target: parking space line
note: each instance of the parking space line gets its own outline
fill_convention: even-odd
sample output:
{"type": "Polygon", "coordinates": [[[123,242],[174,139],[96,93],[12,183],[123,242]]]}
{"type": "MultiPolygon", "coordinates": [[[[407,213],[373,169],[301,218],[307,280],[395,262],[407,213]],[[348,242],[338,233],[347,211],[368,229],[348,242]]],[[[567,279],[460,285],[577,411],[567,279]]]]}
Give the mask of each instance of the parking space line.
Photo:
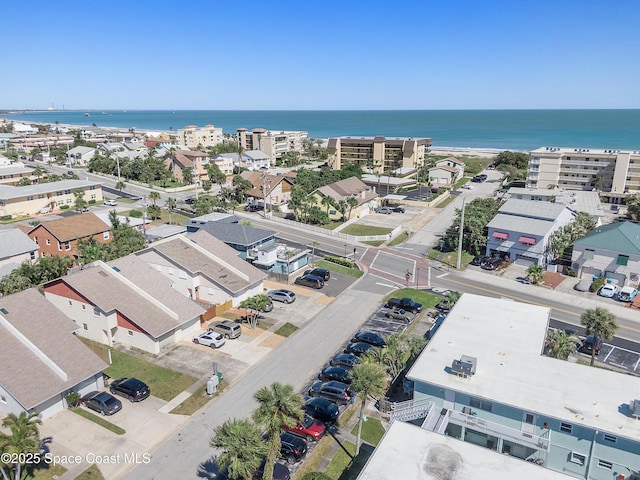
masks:
{"type": "Polygon", "coordinates": [[[637,371],[636,370],[640,364],[640,355],[634,366],[633,371],[637,371]]]}
{"type": "Polygon", "coordinates": [[[603,362],[605,362],[606,363],[608,359],[611,354],[615,349],[617,347],[613,346],[612,347],[610,351],[609,351],[603,360],[603,362]]]}

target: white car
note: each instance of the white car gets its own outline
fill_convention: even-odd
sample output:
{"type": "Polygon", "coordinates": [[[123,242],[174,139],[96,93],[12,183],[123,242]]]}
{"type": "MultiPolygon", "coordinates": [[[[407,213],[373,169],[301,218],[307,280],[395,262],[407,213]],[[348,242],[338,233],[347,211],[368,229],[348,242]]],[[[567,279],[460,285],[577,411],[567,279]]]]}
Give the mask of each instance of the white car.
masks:
{"type": "Polygon", "coordinates": [[[618,288],[616,285],[610,284],[606,284],[601,287],[601,288],[598,293],[598,295],[609,298],[613,298],[618,292],[618,288]]]}
{"type": "Polygon", "coordinates": [[[470,190],[474,189],[474,186],[468,183],[466,184],[464,184],[461,188],[463,189],[470,190]]]}
{"type": "Polygon", "coordinates": [[[193,343],[211,347],[212,348],[220,348],[225,344],[225,340],[223,335],[219,333],[215,332],[207,331],[193,338],[193,343]]]}
{"type": "Polygon", "coordinates": [[[111,206],[117,206],[117,204],[116,200],[110,199],[104,201],[104,205],[111,206]]]}

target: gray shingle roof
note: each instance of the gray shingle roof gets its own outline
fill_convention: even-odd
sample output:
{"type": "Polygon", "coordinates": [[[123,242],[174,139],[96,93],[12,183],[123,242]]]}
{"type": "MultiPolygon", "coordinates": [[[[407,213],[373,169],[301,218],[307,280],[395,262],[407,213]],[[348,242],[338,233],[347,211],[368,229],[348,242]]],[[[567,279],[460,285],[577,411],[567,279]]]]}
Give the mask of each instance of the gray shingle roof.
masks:
{"type": "Polygon", "coordinates": [[[0,260],[2,260],[34,251],[38,250],[38,245],[33,241],[21,230],[15,228],[13,229],[0,231],[0,260]]]}
{"type": "Polygon", "coordinates": [[[586,247],[602,249],[625,254],[636,255],[640,255],[640,226],[631,222],[620,222],[611,224],[599,226],[580,239],[574,242],[574,245],[578,245],[586,247]]]}
{"type": "Polygon", "coordinates": [[[8,313],[0,313],[0,383],[26,409],[33,408],[45,401],[73,387],[79,383],[99,373],[108,366],[71,333],[79,327],[48,301],[35,288],[0,298],[0,307],[8,313]]]}
{"type": "Polygon", "coordinates": [[[27,196],[36,196],[40,194],[44,194],[59,191],[70,190],[87,189],[90,187],[100,187],[100,183],[84,180],[62,180],[62,181],[43,183],[24,186],[12,186],[0,185],[0,200],[6,200],[20,198],[27,196]]]}
{"type": "Polygon", "coordinates": [[[534,202],[526,200],[513,199],[509,199],[500,207],[499,211],[501,214],[514,215],[534,219],[534,218],[546,220],[556,220],[565,208],[566,205],[547,202],[534,202]]]}
{"type": "MultiPolygon", "coordinates": [[[[524,218],[517,216],[498,213],[489,223],[487,226],[498,230],[503,230],[523,233],[540,236],[544,236],[551,230],[554,225],[554,221],[524,218]]],[[[530,202],[538,204],[542,202],[530,202]]]]}
{"type": "Polygon", "coordinates": [[[210,234],[219,240],[227,244],[233,244],[245,246],[250,246],[255,244],[275,237],[276,231],[266,230],[237,223],[208,222],[203,225],[196,225],[192,223],[187,224],[190,227],[196,227],[210,234]]]}

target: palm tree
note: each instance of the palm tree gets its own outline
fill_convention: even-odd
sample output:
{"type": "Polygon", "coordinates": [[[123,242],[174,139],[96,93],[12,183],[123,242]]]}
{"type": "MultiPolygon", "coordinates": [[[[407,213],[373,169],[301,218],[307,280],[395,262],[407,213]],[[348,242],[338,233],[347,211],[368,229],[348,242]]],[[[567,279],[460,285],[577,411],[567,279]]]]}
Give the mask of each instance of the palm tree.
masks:
{"type": "Polygon", "coordinates": [[[160,199],[161,197],[159,192],[155,191],[151,191],[149,194],[149,199],[153,202],[153,206],[156,206],[156,201],[160,199]]]}
{"type": "Polygon", "coordinates": [[[544,270],[542,266],[536,265],[535,264],[529,266],[526,271],[527,278],[529,278],[534,284],[538,284],[542,279],[544,275],[544,270]]]}
{"type": "Polygon", "coordinates": [[[224,451],[214,460],[220,469],[227,469],[230,478],[241,478],[245,480],[250,480],[260,464],[262,459],[266,452],[266,446],[263,441],[260,429],[251,421],[243,419],[229,419],[215,429],[214,435],[210,441],[210,447],[222,449],[224,451]]]}
{"type": "Polygon", "coordinates": [[[274,464],[281,449],[280,432],[283,425],[293,426],[297,420],[302,420],[303,414],[301,409],[302,403],[302,398],[290,385],[282,384],[275,382],[269,387],[262,387],[254,396],[260,406],[253,413],[254,421],[264,427],[268,436],[266,461],[262,480],[272,480],[274,464]]]}
{"type": "Polygon", "coordinates": [[[364,411],[365,403],[368,397],[380,397],[385,392],[386,386],[386,373],[383,366],[373,363],[363,363],[355,366],[351,372],[352,381],[351,386],[353,390],[358,392],[357,394],[361,401],[359,418],[357,439],[355,456],[359,454],[361,442],[361,434],[364,411]]]}
{"type": "Polygon", "coordinates": [[[115,188],[120,191],[124,190],[126,187],[126,183],[123,181],[119,181],[115,183],[115,188]]]}
{"type": "Polygon", "coordinates": [[[172,222],[171,214],[172,210],[176,208],[177,203],[175,198],[170,197],[165,201],[165,205],[169,213],[169,224],[173,223],[172,222]]]}
{"type": "MultiPolygon", "coordinates": [[[[603,340],[609,340],[615,335],[618,325],[614,314],[601,307],[598,307],[594,309],[587,309],[581,316],[581,323],[586,329],[586,334],[598,337],[603,340]]],[[[590,365],[593,366],[595,361],[595,353],[596,349],[594,344],[594,348],[591,349],[591,360],[590,365]]]]}
{"type": "Polygon", "coordinates": [[[248,298],[242,301],[238,306],[243,309],[249,310],[252,314],[247,314],[247,321],[250,327],[251,328],[255,328],[257,325],[258,316],[260,311],[266,310],[266,306],[269,304],[270,300],[268,296],[263,294],[260,294],[255,296],[248,298]]]}
{"type": "Polygon", "coordinates": [[[575,353],[580,342],[580,339],[575,335],[571,335],[562,330],[552,329],[548,331],[545,342],[545,354],[550,357],[565,360],[572,354],[575,353]]]}
{"type": "Polygon", "coordinates": [[[321,204],[326,207],[327,215],[329,215],[329,208],[334,205],[334,201],[333,198],[326,195],[324,195],[321,200],[321,204]]]}
{"type": "Polygon", "coordinates": [[[352,196],[351,196],[346,200],[349,207],[349,214],[348,216],[350,220],[351,218],[352,209],[358,205],[358,201],[356,197],[352,196]]]}
{"type": "MultiPolygon", "coordinates": [[[[2,426],[9,429],[11,433],[10,435],[0,434],[0,448],[2,453],[17,454],[34,454],[39,453],[42,443],[39,436],[38,424],[42,424],[40,414],[36,412],[27,413],[23,411],[18,415],[11,413],[3,421],[2,426]]],[[[8,471],[13,470],[13,475],[15,480],[21,480],[23,477],[22,468],[26,465],[26,461],[19,462],[8,465],[8,471]]],[[[8,478],[4,465],[0,465],[0,470],[5,478],[8,478]]],[[[19,460],[24,455],[17,455],[19,460]]]]}
{"type": "Polygon", "coordinates": [[[33,175],[35,175],[39,183],[42,176],[44,175],[45,171],[39,164],[33,171],[33,175]]]}

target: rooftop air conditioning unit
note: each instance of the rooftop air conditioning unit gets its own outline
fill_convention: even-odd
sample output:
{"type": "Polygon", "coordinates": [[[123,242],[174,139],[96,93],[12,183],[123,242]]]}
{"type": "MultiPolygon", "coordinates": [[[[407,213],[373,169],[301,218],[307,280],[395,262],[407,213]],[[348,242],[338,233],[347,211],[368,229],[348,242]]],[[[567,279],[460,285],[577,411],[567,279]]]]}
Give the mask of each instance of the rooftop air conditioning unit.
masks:
{"type": "Polygon", "coordinates": [[[640,418],[640,400],[636,399],[637,400],[632,400],[629,405],[631,410],[631,415],[637,419],[640,418]]]}
{"type": "Polygon", "coordinates": [[[452,362],[451,370],[455,374],[466,378],[475,374],[476,373],[477,359],[474,357],[462,355],[460,359],[452,362]]]}

